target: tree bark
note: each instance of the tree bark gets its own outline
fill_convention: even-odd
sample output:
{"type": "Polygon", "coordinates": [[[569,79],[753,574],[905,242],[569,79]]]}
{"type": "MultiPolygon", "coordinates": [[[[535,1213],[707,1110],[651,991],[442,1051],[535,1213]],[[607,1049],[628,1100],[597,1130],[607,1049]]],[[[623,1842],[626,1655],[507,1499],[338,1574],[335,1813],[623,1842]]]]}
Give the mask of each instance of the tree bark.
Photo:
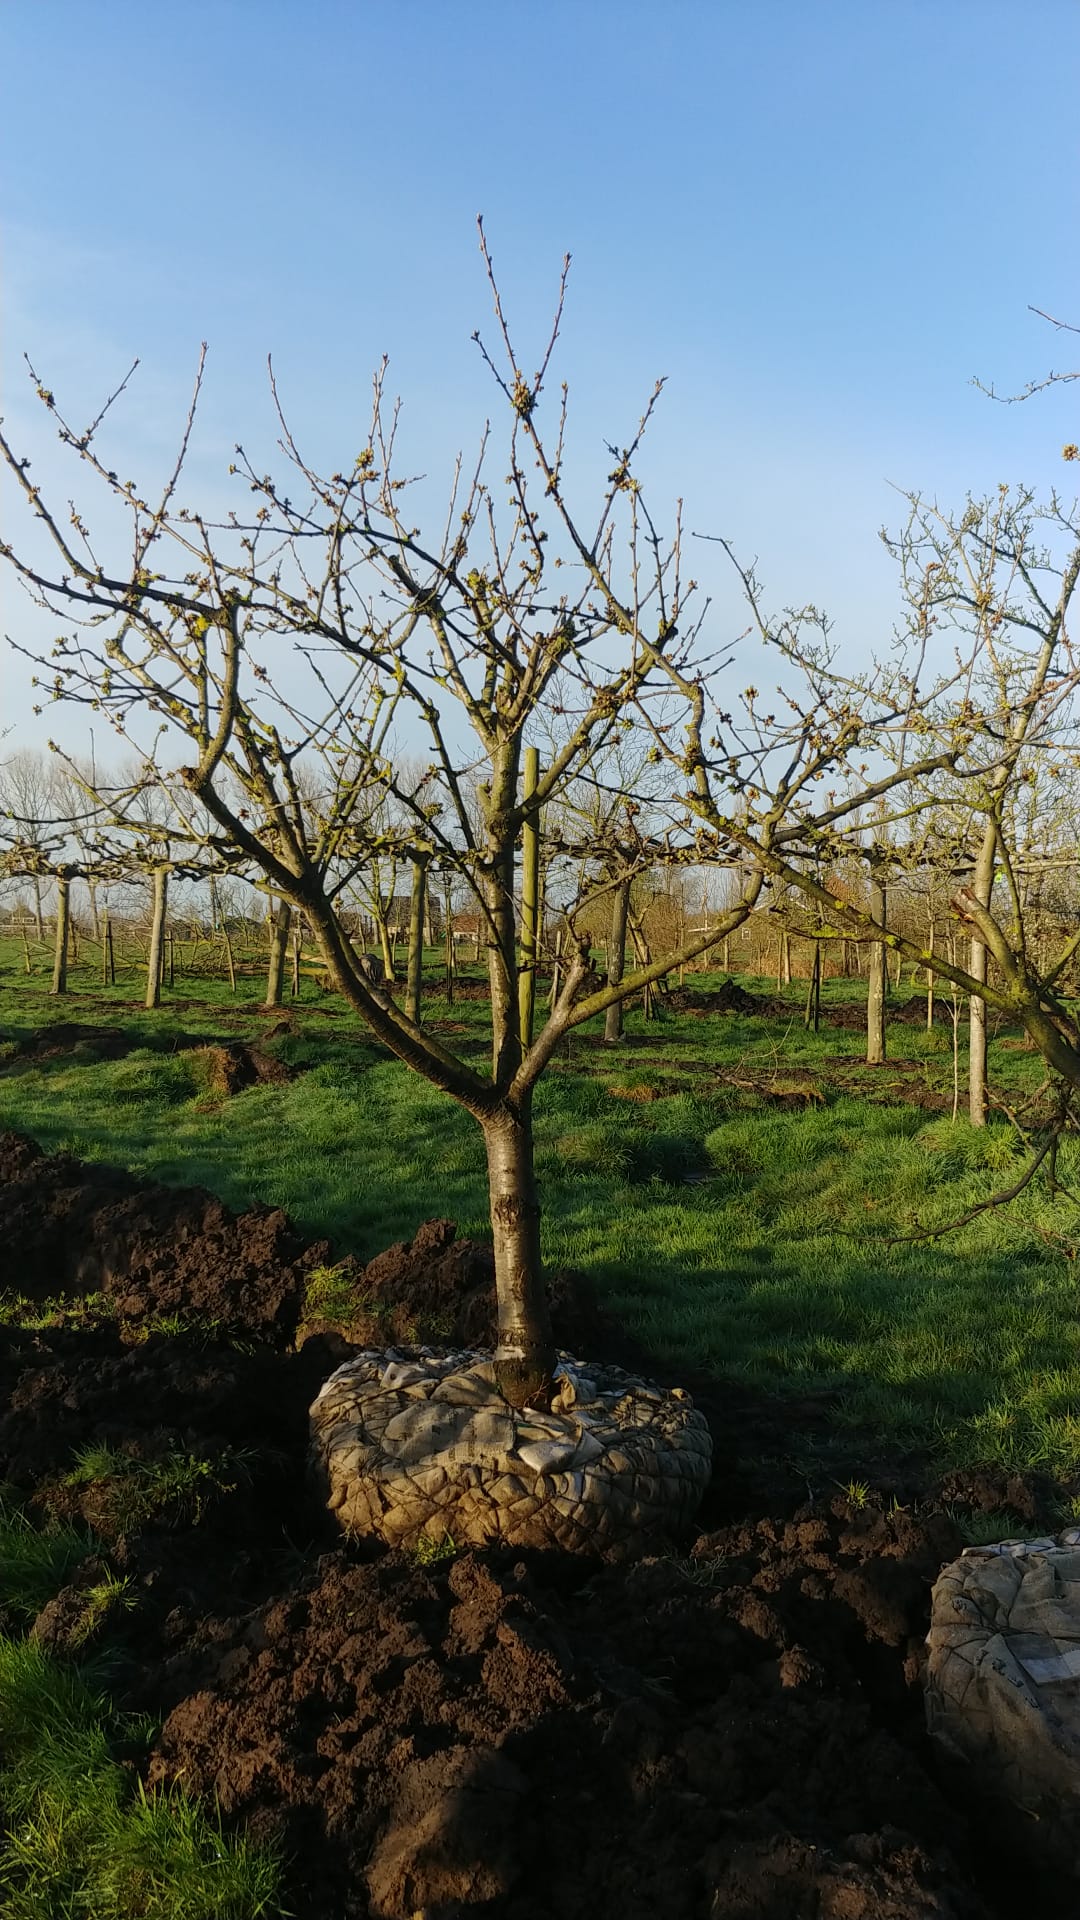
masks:
{"type": "Polygon", "coordinates": [[[517,992],[517,949],[514,894],[515,839],[508,823],[517,805],[518,781],[517,741],[506,742],[493,758],[488,821],[488,864],[484,887],[488,932],[488,971],[491,1006],[492,1056],[491,1077],[496,1086],[507,1090],[512,1082],[522,1055],[517,992]]]}
{"type": "Polygon", "coordinates": [[[153,874],[153,895],[150,943],[147,967],[145,1005],[148,1010],[160,1007],[165,920],[167,905],[168,877],[167,868],[157,867],[153,874]]]}
{"type": "MultiPolygon", "coordinates": [[[[887,952],[883,942],[874,942],[869,949],[867,1005],[867,1064],[880,1064],[886,1059],[886,1040],[887,952]]],[[[876,879],[872,879],[870,893],[871,912],[874,920],[883,926],[887,924],[887,896],[885,887],[876,879]]]]}
{"type": "Polygon", "coordinates": [[[378,939],[383,962],[385,980],[388,986],[393,983],[395,978],[394,957],[389,931],[388,921],[384,913],[379,913],[376,917],[378,939]]]}
{"type": "MultiPolygon", "coordinates": [[[[521,943],[519,985],[519,1025],[523,1052],[531,1045],[533,1033],[540,904],[540,857],[539,822],[534,809],[525,815],[522,839],[521,905],[521,943]]],[[[527,803],[535,792],[539,777],[539,751],[532,746],[525,749],[523,777],[523,800],[527,803]]]]}
{"type": "Polygon", "coordinates": [[[498,1313],[498,1344],[495,1357],[496,1381],[505,1400],[516,1408],[547,1403],[556,1360],[540,1252],[540,1211],[535,1182],[530,1092],[514,1111],[505,1105],[482,1122],[489,1175],[490,1205],[495,1260],[498,1313]]]}
{"type": "MultiPolygon", "coordinates": [[[[969,1003],[969,1072],[968,1076],[969,1114],[971,1126],[984,1127],[987,1121],[988,1105],[987,1044],[987,1005],[983,998],[972,994],[969,1003]]],[[[987,977],[987,950],[985,945],[976,939],[970,942],[969,971],[973,977],[985,985],[987,977]]]]}
{"type": "Polygon", "coordinates": [[[57,897],[54,963],[51,993],[58,996],[67,993],[67,968],[70,919],[70,880],[67,874],[61,873],[56,878],[57,897]]]}
{"type": "MultiPolygon", "coordinates": [[[[969,1116],[972,1127],[986,1126],[989,1106],[987,1058],[987,1005],[983,997],[972,994],[969,1003],[969,1071],[968,1076],[969,1116]]],[[[993,889],[996,846],[995,832],[992,825],[986,831],[972,880],[972,892],[981,905],[988,907],[993,889]]],[[[988,953],[985,944],[976,937],[970,942],[969,971],[973,978],[984,984],[987,980],[988,953]]]]}
{"type": "Polygon", "coordinates": [[[292,915],[291,905],[285,899],[280,899],[277,904],[276,916],[272,918],[266,997],[264,1003],[266,1008],[278,1008],[282,1006],[285,971],[292,915]]]}
{"type": "Polygon", "coordinates": [[[44,945],[45,935],[42,900],[42,891],[40,877],[34,874],[32,881],[35,905],[35,916],[38,942],[44,945]]]}
{"type": "Polygon", "coordinates": [[[417,1027],[422,1023],[422,979],[427,883],[427,863],[422,857],[413,861],[407,972],[406,1015],[417,1027]]]}
{"type": "Polygon", "coordinates": [[[815,942],[804,1014],[804,1026],[816,1033],[820,1030],[821,974],[821,947],[819,942],[815,942]]]}
{"type": "Polygon", "coordinates": [[[226,922],[222,916],[221,928],[228,975],[231,991],[235,996],[236,990],[236,980],[235,965],[231,941],[226,922]]]}
{"type": "MultiPolygon", "coordinates": [[[[613,894],[611,924],[608,948],[607,985],[616,986],[621,982],[624,970],[631,882],[627,880],[620,883],[613,894]]],[[[606,1013],[604,1037],[606,1045],[617,1044],[623,1036],[623,1004],[621,1000],[609,1006],[606,1013]]]]}

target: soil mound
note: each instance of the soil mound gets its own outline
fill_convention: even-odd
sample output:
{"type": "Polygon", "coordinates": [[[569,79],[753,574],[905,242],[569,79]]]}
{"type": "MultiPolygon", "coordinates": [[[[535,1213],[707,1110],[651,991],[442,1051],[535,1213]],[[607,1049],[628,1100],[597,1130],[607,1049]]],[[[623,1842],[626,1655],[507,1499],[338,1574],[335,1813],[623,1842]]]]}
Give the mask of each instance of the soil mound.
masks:
{"type": "Polygon", "coordinates": [[[170,1032],[165,1046],[155,1049],[153,1040],[145,1034],[120,1027],[67,1021],[47,1023],[15,1043],[14,1061],[40,1061],[69,1058],[97,1061],[122,1059],[133,1051],[151,1049],[172,1053],[205,1047],[205,1035],[170,1032]]]}
{"type": "MultiPolygon", "coordinates": [[[[357,1310],[348,1324],[349,1338],[359,1346],[425,1344],[492,1348],[498,1343],[494,1258],[490,1245],[467,1238],[458,1239],[456,1224],[447,1218],[424,1222],[411,1241],[393,1244],[356,1273],[357,1310]]],[[[558,1270],[547,1277],[556,1344],[572,1352],[594,1352],[601,1321],[585,1281],[568,1271],[558,1270]]]]}
{"type": "Polygon", "coordinates": [[[237,1216],[206,1191],[153,1185],[110,1166],[81,1162],[66,1154],[47,1156],[19,1136],[0,1134],[0,1244],[5,1250],[3,1284],[30,1298],[49,1298],[65,1293],[105,1293],[123,1318],[136,1323],[164,1315],[194,1316],[230,1332],[260,1332],[288,1338],[296,1327],[306,1270],[329,1256],[327,1242],[305,1247],[282,1210],[257,1206],[237,1216]]]}
{"type": "MultiPolygon", "coordinates": [[[[767,1411],[730,1386],[701,1393],[723,1465],[711,1530],[679,1552],[621,1567],[494,1551],[431,1561],[330,1545],[330,1524],[306,1477],[307,1410],[342,1342],[312,1331],[299,1351],[283,1351],[283,1333],[327,1248],[302,1248],[282,1215],[209,1213],[209,1196],[161,1189],[0,1135],[0,1237],[14,1275],[52,1293],[111,1245],[137,1250],[114,1286],[141,1311],[175,1279],[176,1311],[190,1330],[82,1323],[77,1307],[48,1326],[0,1326],[0,1476],[34,1514],[80,1519],[98,1532],[97,1561],[126,1580],[124,1607],[101,1630],[124,1706],[164,1720],[146,1776],[219,1795],[226,1813],[285,1840],[289,1910],[341,1920],[486,1909],[500,1920],[590,1920],[610,1907],[639,1920],[980,1920],[1056,1896],[1001,1853],[1001,1839],[941,1797],[922,1728],[921,1671],[931,1583],[960,1544],[949,1517],[844,1500],[802,1506],[788,1518],[757,1517],[787,1491],[754,1482],[755,1517],[733,1524],[729,1445],[769,1451],[792,1408],[767,1411]],[[211,1300],[235,1306],[242,1346],[209,1325],[211,1300]],[[255,1245],[267,1256],[251,1265],[238,1293],[232,1264],[255,1245]]],[[[490,1254],[437,1221],[355,1273],[387,1321],[396,1311],[480,1320],[490,1309],[490,1254]]],[[[1008,1477],[973,1474],[948,1483],[958,1507],[1030,1511],[1039,1489],[1008,1477]]],[[[62,1652],[85,1617],[86,1566],[31,1630],[62,1652]]],[[[615,1358],[606,1331],[565,1341],[615,1358]]]]}
{"type": "MultiPolygon", "coordinates": [[[[34,1300],[89,1293],[105,1293],[122,1319],[137,1326],[169,1315],[232,1335],[258,1335],[280,1344],[291,1340],[300,1326],[308,1336],[336,1328],[355,1345],[411,1344],[493,1346],[496,1340],[494,1261],[490,1245],[458,1237],[454,1221],[424,1222],[412,1240],[391,1246],[365,1266],[349,1257],[335,1264],[329,1241],[304,1242],[282,1210],[256,1206],[238,1215],[204,1190],[161,1186],[107,1165],[45,1154],[33,1142],[13,1133],[0,1133],[0,1285],[34,1300]],[[339,1280],[338,1310],[328,1316],[318,1282],[330,1272],[339,1280]]],[[[557,1342],[571,1351],[594,1351],[600,1322],[585,1283],[566,1271],[552,1273],[549,1286],[557,1342]]]]}
{"type": "Polygon", "coordinates": [[[17,1057],[38,1060],[63,1057],[81,1050],[94,1059],[115,1059],[123,1057],[138,1043],[120,1028],[68,1022],[55,1022],[28,1035],[17,1044],[17,1057]]]}
{"type": "Polygon", "coordinates": [[[508,1920],[590,1916],[613,1907],[629,1920],[712,1914],[730,1920],[798,1920],[809,1914],[907,1920],[974,1920],[987,1911],[956,1862],[966,1837],[909,1745],[904,1727],[884,1727],[859,1676],[875,1648],[912,1644],[925,1625],[926,1589],[943,1544],[910,1520],[895,1526],[879,1514],[864,1529],[827,1510],[809,1510],[791,1527],[733,1534],[736,1562],[705,1541],[692,1560],[646,1559],[628,1571],[606,1570],[567,1591],[564,1565],[489,1554],[421,1568],[394,1554],[366,1566],[329,1553],[295,1592],[257,1611],[208,1649],[199,1681],[166,1719],[149,1777],[219,1794],[226,1812],[280,1835],[305,1868],[307,1910],[394,1920],[488,1903],[508,1920]]]}
{"type": "Polygon", "coordinates": [[[786,1004],[769,997],[756,995],[744,989],[732,980],[726,980],[715,990],[683,986],[673,988],[663,1001],[665,1007],[678,1012],[711,1013],[733,1013],[764,1016],[790,1011],[786,1004]]]}
{"type": "MultiPolygon", "coordinates": [[[[283,1083],[291,1077],[289,1068],[281,1061],[259,1049],[242,1042],[231,1042],[201,1047],[196,1057],[202,1066],[208,1094],[228,1098],[255,1085],[283,1083]]],[[[276,1028],[271,1031],[276,1034],[280,1029],[276,1028]]]]}

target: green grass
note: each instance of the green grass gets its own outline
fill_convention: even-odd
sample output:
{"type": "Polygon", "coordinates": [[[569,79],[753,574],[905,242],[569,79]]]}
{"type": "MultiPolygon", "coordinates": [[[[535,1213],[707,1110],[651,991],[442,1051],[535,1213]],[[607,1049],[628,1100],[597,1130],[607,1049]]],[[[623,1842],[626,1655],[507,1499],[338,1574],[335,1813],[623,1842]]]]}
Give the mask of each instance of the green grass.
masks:
{"type": "Polygon", "coordinates": [[[110,1701],[104,1668],[59,1661],[29,1642],[0,1638],[0,1904],[7,1920],[215,1920],[253,1920],[279,1913],[280,1864],[272,1851],[225,1832],[218,1818],[178,1790],[147,1792],[130,1775],[131,1750],[145,1744],[146,1727],[117,1715],[110,1701]]]}
{"type": "Polygon", "coordinates": [[[173,1524],[198,1524],[209,1500],[219,1494],[231,1491],[249,1476],[252,1455],[244,1450],[229,1449],[212,1459],[181,1451],[171,1451],[155,1459],[141,1459],[116,1451],[108,1442],[97,1442],[77,1450],[73,1469],[64,1477],[63,1487],[73,1490],[94,1486],[107,1489],[102,1515],[112,1532],[123,1533],[135,1530],[153,1520],[166,1518],[173,1524]]]}
{"type": "MultiPolygon", "coordinates": [[[[280,1863],[274,1851],[224,1831],[219,1817],[175,1788],[147,1793],[134,1771],[154,1734],[152,1722],[118,1712],[110,1696],[111,1665],[100,1657],[76,1662],[58,1658],[27,1639],[0,1635],[0,1909],[7,1920],[229,1920],[256,1920],[279,1913],[280,1863]]],[[[100,1542],[70,1526],[37,1531],[9,1498],[0,1503],[0,1605],[22,1622],[32,1619],[100,1542]]],[[[131,1605],[130,1582],[106,1572],[85,1590],[87,1639],[116,1608],[131,1605]]]]}
{"type": "Polygon", "coordinates": [[[0,1605],[21,1620],[32,1620],[50,1599],[66,1582],[69,1576],[94,1550],[97,1544],[85,1530],[60,1524],[42,1531],[36,1528],[13,1502],[0,1496],[0,1605]]]}
{"type": "MultiPolygon", "coordinates": [[[[899,1096],[948,1100],[953,1074],[948,1032],[896,1023],[885,1068],[866,1069],[860,1032],[826,1024],[817,1036],[803,1029],[795,983],[789,1018],[629,1015],[627,1046],[609,1051],[578,1034],[553,1063],[535,1099],[545,1259],[586,1273],[606,1306],[665,1364],[706,1369],[778,1400],[831,1396],[833,1440],[848,1461],[895,1449],[920,1451],[942,1465],[989,1461],[1080,1476],[1080,1337],[1072,1253],[1080,1234],[1080,1211],[1038,1182],[1008,1211],[985,1215],[947,1238],[895,1245],[896,1236],[944,1225],[1012,1178],[1022,1162],[1014,1130],[1001,1119],[980,1133],[899,1096]],[[772,1104],[792,1091],[804,1106],[772,1104]]],[[[468,1234],[488,1231],[484,1156],[477,1126],[450,1101],[381,1053],[336,999],[294,1005],[295,1032],[270,1043],[309,1069],[287,1083],[255,1087],[211,1110],[202,1106],[189,1058],[162,1045],[172,1032],[261,1037],[265,1019],[210,985],[186,982],[184,1007],[149,1016],[89,989],[62,1017],[118,1020],[141,1046],[120,1061],[60,1059],[0,1067],[0,1123],[25,1129],[47,1146],[124,1164],[165,1181],[205,1184],[238,1209],[256,1201],[284,1206],[302,1229],[364,1259],[434,1214],[450,1214],[468,1234]]],[[[59,1007],[12,967],[0,978],[0,1038],[17,1041],[59,1007]]],[[[1022,1047],[991,1044],[993,1083],[1014,1103],[1040,1085],[1042,1063],[1022,1047]]],[[[427,1016],[460,1026],[453,1044],[480,1052],[485,1008],[472,1000],[448,1008],[432,996],[427,1016]]],[[[1068,1139],[1061,1150],[1062,1179],[1080,1189],[1080,1150],[1068,1139]]],[[[827,982],[825,1005],[861,996],[861,982],[827,982]]],[[[805,1452],[804,1437],[792,1430],[792,1454],[805,1452]]]]}

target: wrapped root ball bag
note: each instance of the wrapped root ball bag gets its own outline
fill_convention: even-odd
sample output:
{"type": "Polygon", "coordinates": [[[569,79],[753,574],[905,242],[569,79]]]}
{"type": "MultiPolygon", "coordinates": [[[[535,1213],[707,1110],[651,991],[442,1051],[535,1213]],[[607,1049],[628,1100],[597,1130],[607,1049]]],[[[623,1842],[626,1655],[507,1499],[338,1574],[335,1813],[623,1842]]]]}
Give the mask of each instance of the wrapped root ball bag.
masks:
{"type": "Polygon", "coordinates": [[[970,1549],[943,1570],[933,1589],[926,1683],[927,1726],[944,1759],[964,1768],[970,1788],[1019,1813],[1018,1833],[1036,1851],[1080,1876],[1080,1527],[1054,1537],[970,1549]]]}

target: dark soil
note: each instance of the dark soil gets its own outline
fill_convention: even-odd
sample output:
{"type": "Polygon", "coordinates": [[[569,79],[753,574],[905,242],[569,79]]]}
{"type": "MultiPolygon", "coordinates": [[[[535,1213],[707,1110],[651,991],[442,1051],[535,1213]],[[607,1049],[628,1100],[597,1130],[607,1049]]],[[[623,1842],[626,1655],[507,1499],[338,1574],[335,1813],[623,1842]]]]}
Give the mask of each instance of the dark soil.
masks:
{"type": "MultiPolygon", "coordinates": [[[[116,1027],[63,1021],[49,1024],[21,1038],[2,1071],[19,1071],[22,1064],[67,1060],[93,1062],[122,1059],[133,1051],[147,1049],[146,1035],[116,1027]]],[[[241,1040],[207,1041],[206,1035],[170,1032],[166,1052],[195,1052],[202,1063],[207,1095],[225,1098],[259,1084],[277,1084],[292,1077],[291,1069],[280,1059],[241,1040]]],[[[293,1033],[292,1023],[284,1019],[268,1031],[267,1038],[293,1033]]]]}
{"type": "MultiPolygon", "coordinates": [[[[51,1022],[16,1041],[12,1059],[39,1062],[71,1058],[93,1061],[121,1059],[132,1051],[147,1048],[146,1036],[117,1027],[71,1021],[51,1022]]],[[[205,1045],[205,1035],[170,1033],[167,1050],[171,1052],[194,1049],[205,1045]]]]}
{"type": "Polygon", "coordinates": [[[705,1013],[732,1013],[767,1016],[791,1012],[789,1004],[771,997],[753,994],[729,979],[716,989],[705,989],[686,986],[673,988],[663,999],[662,1006],[678,1012],[705,1013]]]}
{"type": "Polygon", "coordinates": [[[46,1157],[31,1141],[0,1133],[0,1283],[29,1299],[46,1299],[62,1294],[105,1293],[121,1317],[136,1323],[174,1314],[193,1316],[229,1332],[260,1332],[282,1340],[292,1335],[298,1321],[306,1271],[331,1257],[328,1242],[305,1246],[281,1210],[259,1207],[237,1216],[206,1191],[152,1185],[121,1170],[60,1155],[46,1157]]]}
{"type": "MultiPolygon", "coordinates": [[[[146,1777],[217,1795],[227,1816],[285,1841],[288,1907],[304,1920],[486,1913],[511,1920],[590,1919],[613,1908],[623,1920],[981,1920],[1041,1894],[973,1815],[942,1794],[922,1733],[919,1677],[931,1581],[961,1544],[953,1520],[932,1504],[798,1500],[794,1490],[763,1518],[760,1489],[733,1470],[733,1434],[779,1446],[785,1413],[705,1381],[701,1403],[717,1435],[717,1473],[699,1533],[628,1566],[492,1552],[430,1563],[338,1541],[305,1475],[306,1407],[348,1343],[341,1328],[302,1320],[305,1293],[333,1250],[303,1246],[283,1216],[262,1209],[235,1218],[204,1194],[165,1189],[40,1151],[11,1134],[0,1139],[0,1237],[21,1292],[89,1284],[111,1293],[126,1319],[87,1324],[74,1306],[43,1327],[0,1327],[0,1474],[34,1513],[79,1516],[99,1533],[96,1560],[38,1618],[36,1637],[64,1653],[85,1620],[84,1588],[106,1566],[127,1576],[133,1605],[103,1626],[123,1703],[164,1717],[146,1777]],[[207,1465],[194,1498],[175,1491],[141,1511],[130,1498],[140,1471],[180,1457],[207,1465]],[[77,1452],[108,1442],[117,1471],[71,1477],[77,1452]],[[151,1324],[164,1299],[192,1325],[181,1333],[151,1324]]],[[[338,1275],[386,1340],[407,1315],[414,1331],[439,1320],[455,1339],[490,1335],[490,1255],[433,1221],[409,1243],[338,1275]]],[[[1038,1523],[1044,1488],[976,1473],[949,1487],[957,1510],[1013,1510],[1038,1523]]],[[[562,1312],[573,1345],[616,1360],[627,1352],[567,1277],[562,1312]]]]}
{"type": "Polygon", "coordinates": [[[282,1083],[292,1077],[289,1067],[276,1057],[240,1041],[203,1045],[198,1056],[204,1067],[207,1095],[229,1097],[256,1085],[282,1083]]]}

